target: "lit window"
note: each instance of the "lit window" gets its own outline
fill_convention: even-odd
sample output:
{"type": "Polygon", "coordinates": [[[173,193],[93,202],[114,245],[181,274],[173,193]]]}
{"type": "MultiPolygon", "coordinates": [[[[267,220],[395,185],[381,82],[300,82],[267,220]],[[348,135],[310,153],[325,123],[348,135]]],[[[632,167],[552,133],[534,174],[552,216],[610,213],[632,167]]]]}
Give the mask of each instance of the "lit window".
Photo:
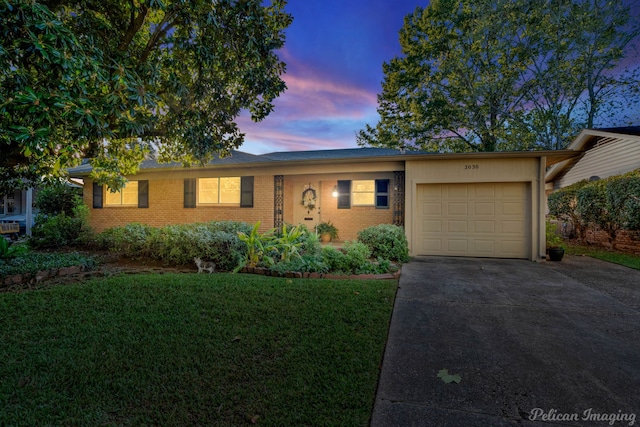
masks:
{"type": "Polygon", "coordinates": [[[223,177],[221,178],[202,178],[198,179],[198,204],[240,204],[240,177],[223,177]]]}
{"type": "Polygon", "coordinates": [[[138,181],[129,181],[120,191],[114,192],[107,188],[105,199],[105,205],[110,206],[138,206],[138,181]]]}
{"type": "Polygon", "coordinates": [[[375,206],[375,180],[352,180],[352,193],[353,197],[352,206],[375,206]]]}

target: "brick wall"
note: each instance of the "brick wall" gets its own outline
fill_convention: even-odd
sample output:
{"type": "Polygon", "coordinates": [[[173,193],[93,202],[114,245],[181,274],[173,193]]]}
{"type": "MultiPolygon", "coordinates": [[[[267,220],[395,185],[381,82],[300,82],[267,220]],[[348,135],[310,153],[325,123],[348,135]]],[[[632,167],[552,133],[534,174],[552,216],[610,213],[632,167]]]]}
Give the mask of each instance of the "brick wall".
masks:
{"type": "Polygon", "coordinates": [[[333,181],[323,180],[321,200],[330,201],[323,203],[321,218],[323,222],[331,221],[338,228],[339,240],[344,241],[357,239],[357,232],[370,226],[386,223],[393,224],[393,202],[391,195],[388,209],[378,209],[372,206],[353,206],[349,209],[337,209],[337,199],[333,198],[331,194],[335,185],[337,185],[337,180],[333,181]]]}
{"type": "Polygon", "coordinates": [[[262,222],[260,229],[264,232],[273,226],[273,176],[255,176],[254,181],[254,208],[241,208],[237,206],[199,206],[195,208],[184,208],[184,179],[149,179],[149,208],[105,206],[101,209],[91,209],[93,193],[91,180],[86,180],[84,187],[84,203],[90,207],[90,222],[95,231],[99,232],[111,227],[120,226],[133,222],[138,222],[157,227],[173,224],[203,222],[219,220],[230,220],[245,221],[249,223],[262,222]]]}
{"type": "MultiPolygon", "coordinates": [[[[274,225],[274,177],[270,175],[254,176],[254,208],[242,208],[235,206],[199,206],[195,208],[184,208],[184,179],[149,179],[149,208],[106,206],[100,209],[92,209],[92,182],[86,179],[84,189],[84,200],[91,212],[90,217],[91,224],[95,231],[100,232],[108,228],[124,225],[135,221],[157,227],[174,224],[227,220],[244,221],[252,224],[261,220],[261,233],[269,230],[274,225]]],[[[337,209],[337,199],[333,198],[331,193],[338,180],[323,180],[321,199],[326,201],[322,208],[322,221],[331,221],[339,229],[339,240],[356,240],[358,231],[370,226],[385,223],[393,223],[392,199],[388,209],[377,209],[373,207],[351,207],[351,209],[337,209]]],[[[293,224],[293,213],[291,207],[298,196],[293,194],[294,180],[285,176],[284,185],[284,222],[293,224]]]]}
{"type": "MultiPolygon", "coordinates": [[[[620,230],[617,235],[614,243],[614,247],[619,250],[640,254],[640,236],[638,233],[625,230],[620,230]]],[[[608,235],[606,232],[599,230],[596,231],[592,230],[588,230],[586,234],[586,241],[591,244],[595,244],[606,247],[610,247],[608,235]]]]}
{"type": "MultiPolygon", "coordinates": [[[[620,230],[617,235],[614,245],[618,250],[640,254],[640,232],[636,232],[624,230],[620,230]]],[[[604,247],[610,248],[609,237],[605,231],[600,230],[588,229],[585,236],[586,243],[598,245],[604,247]]],[[[571,238],[575,237],[575,231],[571,222],[559,222],[557,224],[557,232],[566,238],[571,238]]]]}

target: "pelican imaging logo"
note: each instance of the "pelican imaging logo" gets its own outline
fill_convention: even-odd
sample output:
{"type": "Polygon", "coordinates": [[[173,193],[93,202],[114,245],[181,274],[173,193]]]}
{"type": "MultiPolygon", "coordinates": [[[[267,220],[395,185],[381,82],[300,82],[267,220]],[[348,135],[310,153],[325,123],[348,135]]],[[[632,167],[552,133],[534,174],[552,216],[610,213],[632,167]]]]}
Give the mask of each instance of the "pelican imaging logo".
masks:
{"type": "Polygon", "coordinates": [[[615,413],[604,413],[595,411],[593,408],[589,408],[580,413],[564,413],[552,408],[547,410],[540,408],[535,408],[530,411],[529,420],[533,421],[556,422],[573,422],[577,421],[594,422],[605,422],[612,426],[621,421],[622,425],[634,426],[636,418],[636,413],[625,413],[619,410],[615,413]]]}

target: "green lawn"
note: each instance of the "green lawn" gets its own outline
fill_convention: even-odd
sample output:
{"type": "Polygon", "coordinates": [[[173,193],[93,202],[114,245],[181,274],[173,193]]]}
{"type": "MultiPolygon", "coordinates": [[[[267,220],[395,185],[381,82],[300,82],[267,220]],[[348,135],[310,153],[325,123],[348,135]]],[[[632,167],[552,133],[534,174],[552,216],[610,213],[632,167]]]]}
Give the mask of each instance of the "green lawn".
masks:
{"type": "Polygon", "coordinates": [[[571,244],[566,244],[566,253],[573,255],[584,255],[603,260],[640,270],[640,256],[638,255],[631,254],[609,250],[605,248],[594,246],[587,246],[571,244]]]}
{"type": "Polygon", "coordinates": [[[196,425],[260,425],[286,426],[315,425],[368,426],[396,288],[396,281],[316,280],[294,280],[248,275],[214,274],[123,275],[84,283],[0,295],[0,425],[152,425],[173,426],[196,425]]]}

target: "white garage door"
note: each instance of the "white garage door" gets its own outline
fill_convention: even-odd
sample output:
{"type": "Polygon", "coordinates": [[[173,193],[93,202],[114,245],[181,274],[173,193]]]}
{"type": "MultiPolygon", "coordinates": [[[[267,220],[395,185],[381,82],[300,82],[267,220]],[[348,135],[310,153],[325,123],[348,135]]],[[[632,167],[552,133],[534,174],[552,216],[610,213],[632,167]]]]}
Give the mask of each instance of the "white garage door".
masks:
{"type": "Polygon", "coordinates": [[[517,258],[529,258],[531,215],[527,183],[470,183],[468,184],[425,184],[417,186],[418,212],[417,236],[418,252],[421,255],[470,256],[477,257],[517,258]]]}

